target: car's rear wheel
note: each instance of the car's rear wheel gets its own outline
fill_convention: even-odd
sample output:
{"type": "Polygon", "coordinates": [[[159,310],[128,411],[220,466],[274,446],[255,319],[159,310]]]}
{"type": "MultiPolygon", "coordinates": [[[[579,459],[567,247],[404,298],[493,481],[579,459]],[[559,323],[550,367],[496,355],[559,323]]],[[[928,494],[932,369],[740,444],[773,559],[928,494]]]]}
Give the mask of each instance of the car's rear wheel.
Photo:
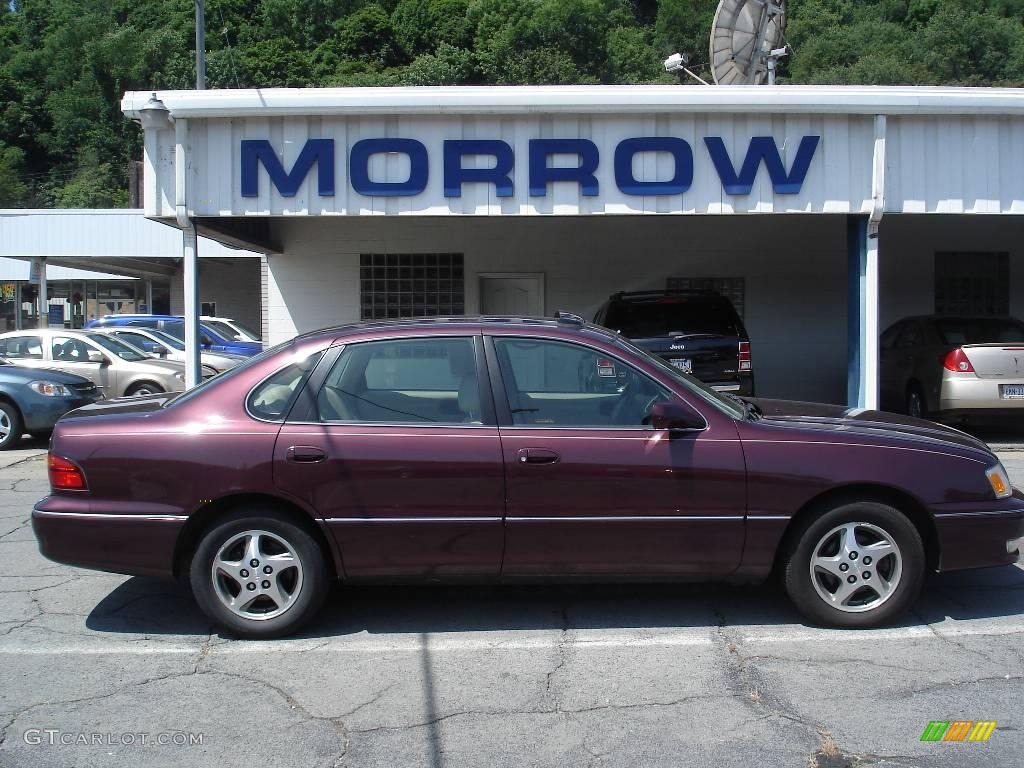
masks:
{"type": "Polygon", "coordinates": [[[18,443],[23,433],[23,426],[20,413],[14,405],[5,401],[0,401],[0,450],[6,449],[11,447],[18,443]]]}
{"type": "Polygon", "coordinates": [[[906,610],[919,594],[924,579],[925,553],[921,537],[912,522],[894,507],[876,502],[854,502],[836,507],[810,520],[795,536],[784,561],[783,580],[787,592],[799,610],[814,623],[842,627],[870,627],[890,622],[906,610]]]}
{"type": "Polygon", "coordinates": [[[141,382],[134,385],[126,391],[126,396],[137,396],[163,393],[165,390],[160,386],[152,382],[141,382]]]}
{"type": "Polygon", "coordinates": [[[329,572],[320,546],[310,533],[287,516],[271,508],[261,508],[234,512],[210,528],[201,538],[190,565],[190,580],[193,592],[203,612],[218,625],[238,636],[255,639],[276,637],[294,632],[311,619],[321,607],[329,588],[329,572]]]}

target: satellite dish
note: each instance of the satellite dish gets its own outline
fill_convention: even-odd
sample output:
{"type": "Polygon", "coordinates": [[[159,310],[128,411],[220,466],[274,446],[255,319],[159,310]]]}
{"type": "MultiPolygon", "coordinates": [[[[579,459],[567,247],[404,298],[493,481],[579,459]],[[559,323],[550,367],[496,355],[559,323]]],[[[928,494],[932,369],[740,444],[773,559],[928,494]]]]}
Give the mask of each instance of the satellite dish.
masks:
{"type": "Polygon", "coordinates": [[[715,84],[761,84],[769,78],[769,69],[774,70],[774,62],[784,45],[783,35],[784,29],[785,0],[720,0],[713,22],[710,41],[710,58],[712,74],[715,84]]]}

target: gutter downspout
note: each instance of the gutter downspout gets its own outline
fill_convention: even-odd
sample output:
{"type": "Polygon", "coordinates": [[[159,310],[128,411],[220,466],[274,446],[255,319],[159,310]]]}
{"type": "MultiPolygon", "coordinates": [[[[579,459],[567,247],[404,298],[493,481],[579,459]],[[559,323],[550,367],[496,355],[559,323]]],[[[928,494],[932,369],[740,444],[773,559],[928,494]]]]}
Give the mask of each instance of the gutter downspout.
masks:
{"type": "Polygon", "coordinates": [[[188,119],[179,118],[174,121],[175,139],[175,211],[176,221],[183,233],[183,278],[185,365],[185,388],[190,389],[198,384],[201,379],[198,286],[198,237],[194,222],[189,215],[187,200],[187,159],[188,119]]]}

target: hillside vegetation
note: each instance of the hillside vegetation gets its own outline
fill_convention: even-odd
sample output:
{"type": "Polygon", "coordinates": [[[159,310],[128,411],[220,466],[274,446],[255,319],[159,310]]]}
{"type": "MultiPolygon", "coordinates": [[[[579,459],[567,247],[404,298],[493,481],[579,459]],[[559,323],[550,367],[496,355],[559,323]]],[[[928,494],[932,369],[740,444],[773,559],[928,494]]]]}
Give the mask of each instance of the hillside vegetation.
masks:
{"type": "MultiPolygon", "coordinates": [[[[663,71],[661,61],[673,51],[691,52],[697,72],[706,76],[708,36],[717,0],[207,0],[208,88],[462,84],[531,84],[680,82],[663,71]]],[[[141,129],[122,117],[118,102],[124,90],[188,88],[194,84],[194,5],[187,0],[18,0],[0,5],[0,207],[37,206],[43,207],[124,206],[128,161],[141,156],[141,129]]],[[[782,82],[814,83],[1024,85],[1024,0],[790,0],[787,37],[795,53],[780,71],[782,82]]]]}

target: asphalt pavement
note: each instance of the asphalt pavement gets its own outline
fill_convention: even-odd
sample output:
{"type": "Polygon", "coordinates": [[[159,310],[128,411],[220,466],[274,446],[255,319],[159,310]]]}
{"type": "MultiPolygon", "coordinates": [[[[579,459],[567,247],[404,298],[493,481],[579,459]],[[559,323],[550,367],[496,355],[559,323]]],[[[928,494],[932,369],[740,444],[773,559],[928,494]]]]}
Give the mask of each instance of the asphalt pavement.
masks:
{"type": "MultiPolygon", "coordinates": [[[[930,577],[922,598],[900,626],[870,631],[839,631],[807,627],[777,588],[704,585],[336,588],[321,618],[294,640],[240,642],[213,630],[182,587],[156,580],[103,574],[58,565],[40,558],[27,520],[32,503],[46,493],[44,444],[30,442],[0,458],[0,767],[107,766],[383,767],[614,766],[1007,766],[1024,764],[1024,568],[1012,567],[930,577]],[[985,743],[920,741],[929,721],[997,721],[985,743]]],[[[1011,448],[1001,454],[1016,484],[1024,485],[1024,453],[1011,448]]]]}

